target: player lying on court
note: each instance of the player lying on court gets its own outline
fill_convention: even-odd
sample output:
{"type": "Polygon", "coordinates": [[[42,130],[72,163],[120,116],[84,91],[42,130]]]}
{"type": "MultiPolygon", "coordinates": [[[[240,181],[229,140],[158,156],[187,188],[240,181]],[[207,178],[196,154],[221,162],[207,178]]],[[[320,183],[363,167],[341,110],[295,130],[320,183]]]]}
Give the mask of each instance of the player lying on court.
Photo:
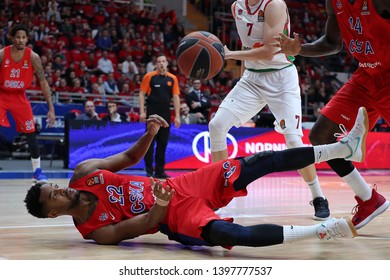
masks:
{"type": "Polygon", "coordinates": [[[261,152],[248,157],[223,160],[175,178],[169,178],[163,183],[147,177],[119,174],[114,173],[135,164],[142,159],[159,128],[169,126],[160,116],[152,115],[147,119],[147,131],[134,145],[124,152],[102,159],[92,159],[81,162],[76,167],[68,188],[61,188],[57,185],[48,183],[31,187],[24,200],[29,213],[38,218],[53,218],[64,215],[72,215],[76,227],[85,239],[93,239],[99,244],[116,244],[124,240],[160,231],[172,239],[186,245],[204,245],[213,246],[218,245],[228,248],[235,246],[249,246],[253,247],[274,245],[312,238],[327,240],[334,238],[350,238],[358,236],[349,218],[333,218],[316,225],[304,226],[283,226],[271,224],[261,224],[250,226],[242,226],[233,222],[233,218],[222,218],[212,210],[226,206],[233,198],[247,195],[246,187],[253,181],[269,173],[300,169],[310,164],[322,162],[336,157],[359,162],[364,161],[368,119],[366,109],[361,107],[353,129],[337,143],[319,146],[295,148],[277,152],[271,151],[261,152]]]}

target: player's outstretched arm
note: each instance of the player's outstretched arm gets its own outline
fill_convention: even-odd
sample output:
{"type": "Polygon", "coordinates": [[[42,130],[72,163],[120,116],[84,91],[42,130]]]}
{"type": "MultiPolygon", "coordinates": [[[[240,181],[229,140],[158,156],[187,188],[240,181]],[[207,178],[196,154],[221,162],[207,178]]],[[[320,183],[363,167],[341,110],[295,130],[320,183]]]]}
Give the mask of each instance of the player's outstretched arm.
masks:
{"type": "Polygon", "coordinates": [[[127,168],[136,164],[144,157],[154,137],[157,133],[161,127],[168,127],[168,123],[161,117],[157,115],[152,115],[146,120],[147,124],[147,130],[138,140],[134,145],[125,151],[109,157],[102,159],[92,159],[86,160],[80,163],[76,166],[74,174],[70,182],[72,182],[86,175],[96,171],[100,169],[107,170],[113,172],[117,172],[123,169],[127,168]]]}

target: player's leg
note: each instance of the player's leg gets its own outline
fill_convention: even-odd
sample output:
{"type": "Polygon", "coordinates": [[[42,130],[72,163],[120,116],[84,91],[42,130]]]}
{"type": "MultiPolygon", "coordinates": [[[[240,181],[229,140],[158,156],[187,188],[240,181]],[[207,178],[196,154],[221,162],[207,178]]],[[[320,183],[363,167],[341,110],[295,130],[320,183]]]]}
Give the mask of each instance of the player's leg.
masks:
{"type": "Polygon", "coordinates": [[[246,122],[260,111],[265,106],[265,102],[259,94],[260,89],[254,85],[251,81],[257,73],[250,73],[249,71],[245,71],[243,77],[237,83],[220,105],[215,115],[209,123],[210,142],[210,146],[212,157],[212,161],[215,162],[228,158],[228,154],[226,138],[228,131],[234,126],[238,127],[246,122]]]}
{"type": "Polygon", "coordinates": [[[215,220],[208,223],[202,230],[202,238],[211,244],[223,246],[244,246],[255,247],[268,246],[286,243],[308,239],[315,239],[326,240],[344,238],[352,238],[358,235],[351,221],[347,218],[341,218],[337,219],[333,218],[319,224],[308,226],[301,226],[293,225],[283,226],[272,224],[262,224],[250,226],[243,226],[223,220],[215,220]]]}
{"type": "MultiPolygon", "coordinates": [[[[371,104],[367,99],[367,94],[358,87],[353,86],[354,82],[352,81],[343,86],[337,94],[333,97],[328,106],[323,109],[320,116],[312,129],[309,137],[312,144],[317,145],[331,143],[336,141],[335,133],[340,133],[340,127],[346,127],[346,129],[350,129],[356,117],[357,106],[359,106],[358,99],[361,104],[371,104]]],[[[382,213],[389,207],[390,203],[385,198],[370,187],[358,171],[350,161],[342,159],[334,159],[327,162],[332,169],[349,185],[355,194],[355,198],[358,204],[357,210],[352,220],[357,229],[361,228],[378,215],[382,213]]],[[[373,127],[377,118],[373,110],[369,109],[368,113],[369,117],[369,129],[373,127]]]]}
{"type": "Polygon", "coordinates": [[[218,162],[219,160],[228,159],[227,141],[226,139],[228,131],[234,126],[234,124],[238,122],[238,119],[227,109],[220,107],[213,118],[209,123],[210,145],[211,153],[213,162],[218,162]]]}
{"type": "MultiPolygon", "coordinates": [[[[302,114],[299,81],[297,71],[295,67],[289,67],[279,71],[266,74],[264,79],[267,90],[265,96],[267,103],[275,118],[275,130],[284,135],[287,147],[292,148],[303,147],[302,136],[303,136],[302,127],[302,114]]],[[[306,184],[310,189],[312,196],[312,200],[310,203],[314,206],[315,212],[312,219],[319,220],[324,220],[330,217],[330,213],[327,200],[322,192],[314,164],[312,164],[298,170],[306,184]]]]}
{"type": "Polygon", "coordinates": [[[337,158],[344,158],[352,161],[356,161],[360,162],[364,160],[365,152],[365,143],[368,130],[368,117],[365,109],[362,106],[356,119],[355,125],[348,135],[344,136],[339,142],[331,144],[309,147],[293,148],[282,151],[271,151],[258,153],[254,155],[240,159],[241,163],[241,172],[239,177],[235,181],[233,186],[237,190],[242,189],[255,180],[267,174],[274,172],[280,172],[284,171],[297,170],[314,163],[318,163],[337,158]]]}
{"type": "Polygon", "coordinates": [[[29,153],[30,153],[33,173],[33,177],[32,179],[33,183],[40,183],[47,182],[47,178],[42,172],[41,165],[41,161],[38,143],[36,136],[35,123],[31,106],[29,102],[25,97],[25,95],[15,95],[15,100],[17,100],[10,109],[10,111],[15,121],[17,132],[25,133],[27,140],[29,153]]]}

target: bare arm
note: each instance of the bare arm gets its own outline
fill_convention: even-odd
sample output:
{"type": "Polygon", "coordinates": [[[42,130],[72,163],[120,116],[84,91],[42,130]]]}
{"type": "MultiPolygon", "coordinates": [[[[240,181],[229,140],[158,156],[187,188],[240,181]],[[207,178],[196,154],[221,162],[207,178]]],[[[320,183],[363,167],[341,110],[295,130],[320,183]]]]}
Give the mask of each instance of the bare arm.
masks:
{"type": "Polygon", "coordinates": [[[52,101],[50,88],[44,74],[44,70],[43,69],[41,60],[39,56],[35,52],[31,52],[31,61],[36,74],[40,84],[41,89],[48,106],[48,111],[47,116],[48,126],[51,127],[54,125],[55,120],[55,116],[54,107],[52,101]]]}
{"type": "Polygon", "coordinates": [[[274,55],[277,50],[271,43],[275,35],[283,32],[284,27],[287,20],[286,6],[284,1],[275,0],[271,2],[267,7],[265,14],[264,29],[264,37],[262,42],[263,46],[255,48],[250,50],[230,51],[225,45],[225,59],[246,60],[272,60],[274,55]]]}
{"type": "Polygon", "coordinates": [[[140,122],[144,122],[146,118],[145,107],[145,92],[141,91],[139,93],[139,108],[140,122]]]}
{"type": "Polygon", "coordinates": [[[326,22],[325,29],[325,33],[322,37],[315,41],[311,43],[303,44],[299,54],[303,56],[313,57],[327,55],[335,54],[339,52],[342,48],[343,44],[341,34],[333,7],[330,0],[326,0],[326,8],[328,17],[326,22]]]}
{"type": "Polygon", "coordinates": [[[157,133],[160,127],[168,127],[168,123],[161,117],[157,115],[151,115],[147,120],[147,130],[138,140],[134,145],[125,151],[103,159],[92,159],[86,160],[80,163],[76,166],[74,174],[69,182],[71,183],[84,176],[100,169],[107,170],[112,172],[116,172],[128,167],[132,166],[136,164],[143,158],[147,151],[154,137],[157,133]]]}
{"type": "Polygon", "coordinates": [[[155,183],[151,177],[153,193],[156,198],[156,202],[155,203],[148,212],[120,222],[116,224],[106,226],[91,232],[90,237],[100,244],[116,244],[124,240],[134,238],[147,233],[158,225],[158,223],[162,222],[166,214],[168,204],[174,194],[174,190],[167,186],[164,191],[160,182],[155,183]]]}
{"type": "Polygon", "coordinates": [[[317,40],[311,43],[304,44],[302,45],[300,41],[299,34],[294,33],[294,40],[284,34],[280,33],[279,36],[273,38],[278,42],[270,44],[281,49],[274,54],[282,53],[294,56],[299,55],[309,57],[315,57],[335,54],[339,52],[342,48],[343,44],[338,24],[334,10],[330,0],[326,0],[326,7],[328,16],[325,27],[325,34],[317,40]]]}
{"type": "Polygon", "coordinates": [[[178,128],[179,128],[181,124],[180,113],[180,96],[177,94],[173,94],[173,102],[175,114],[175,121],[174,119],[175,127],[178,128]]]}

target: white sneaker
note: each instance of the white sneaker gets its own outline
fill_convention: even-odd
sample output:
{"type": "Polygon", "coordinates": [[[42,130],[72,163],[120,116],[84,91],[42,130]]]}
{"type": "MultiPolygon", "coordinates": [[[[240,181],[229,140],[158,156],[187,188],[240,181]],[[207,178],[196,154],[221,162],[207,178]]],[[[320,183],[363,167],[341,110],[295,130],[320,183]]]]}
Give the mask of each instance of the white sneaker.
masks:
{"type": "Polygon", "coordinates": [[[366,149],[366,137],[368,132],[369,124],[368,115],[366,110],[364,107],[360,107],[356,118],[354,126],[348,134],[346,134],[346,130],[344,126],[340,124],[340,128],[344,134],[335,133],[335,137],[342,137],[339,142],[345,145],[345,147],[349,149],[350,152],[348,156],[345,157],[346,160],[358,162],[363,162],[365,157],[366,149]]]}
{"type": "Polygon", "coordinates": [[[344,218],[332,218],[322,223],[317,230],[317,234],[320,240],[328,240],[342,238],[353,238],[358,236],[358,235],[354,226],[350,218],[346,217],[344,218]]]}

